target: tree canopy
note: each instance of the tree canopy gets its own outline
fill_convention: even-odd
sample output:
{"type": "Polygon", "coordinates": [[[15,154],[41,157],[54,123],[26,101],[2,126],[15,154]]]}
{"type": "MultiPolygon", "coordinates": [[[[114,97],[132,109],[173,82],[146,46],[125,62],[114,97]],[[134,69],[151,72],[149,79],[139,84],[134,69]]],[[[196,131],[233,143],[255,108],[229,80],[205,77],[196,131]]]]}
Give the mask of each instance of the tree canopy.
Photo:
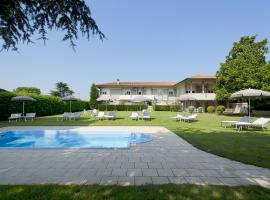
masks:
{"type": "Polygon", "coordinates": [[[78,39],[78,32],[80,31],[84,37],[85,36],[89,39],[90,35],[97,35],[102,40],[105,36],[100,30],[94,19],[91,16],[91,12],[84,0],[0,0],[0,40],[2,44],[2,49],[8,50],[10,49],[17,50],[17,45],[20,41],[28,43],[32,43],[32,36],[35,34],[41,35],[39,39],[46,41],[47,30],[55,29],[64,32],[63,41],[70,40],[71,47],[75,46],[74,40],[78,39]]]}
{"type": "Polygon", "coordinates": [[[90,96],[90,106],[92,107],[96,107],[97,105],[97,98],[99,97],[99,93],[98,89],[94,83],[93,83],[91,87],[90,96]]]}
{"type": "Polygon", "coordinates": [[[64,97],[74,94],[74,90],[73,92],[69,87],[67,83],[59,82],[58,83],[57,81],[55,90],[53,90],[49,93],[53,96],[62,97],[64,97]]]}
{"type": "Polygon", "coordinates": [[[229,53],[224,63],[221,63],[220,68],[217,72],[217,81],[215,91],[217,94],[217,100],[228,100],[231,94],[232,93],[239,90],[248,88],[261,89],[270,91],[270,85],[269,87],[270,77],[270,64],[266,60],[266,56],[268,52],[268,48],[267,47],[268,41],[265,39],[261,41],[256,41],[256,36],[244,36],[246,37],[241,37],[240,41],[234,43],[232,48],[229,53]]]}
{"type": "Polygon", "coordinates": [[[41,94],[41,90],[39,88],[33,87],[19,87],[15,89],[14,92],[19,93],[34,94],[40,95],[41,94]]]}

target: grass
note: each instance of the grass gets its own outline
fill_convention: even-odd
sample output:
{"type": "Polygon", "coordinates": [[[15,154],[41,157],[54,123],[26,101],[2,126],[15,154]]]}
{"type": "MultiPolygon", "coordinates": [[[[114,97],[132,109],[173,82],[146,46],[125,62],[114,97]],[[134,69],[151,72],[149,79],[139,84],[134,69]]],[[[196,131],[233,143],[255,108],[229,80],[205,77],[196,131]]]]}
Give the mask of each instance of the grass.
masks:
{"type": "Polygon", "coordinates": [[[190,123],[178,122],[173,121],[170,117],[175,115],[178,113],[170,112],[153,112],[154,119],[150,121],[134,121],[129,118],[130,112],[118,112],[118,120],[104,120],[100,121],[89,117],[83,116],[80,120],[74,121],[66,121],[60,122],[56,120],[56,116],[43,117],[39,118],[33,122],[22,122],[16,123],[0,122],[0,126],[24,125],[43,126],[53,125],[58,126],[76,125],[81,126],[163,126],[180,136],[196,147],[205,151],[245,163],[263,167],[270,169],[270,130],[264,131],[244,131],[238,132],[232,128],[224,128],[220,127],[220,121],[238,119],[238,117],[221,116],[213,114],[199,114],[198,121],[190,123]]]}
{"type": "Polygon", "coordinates": [[[270,190],[256,186],[242,187],[211,186],[180,185],[145,186],[133,187],[107,186],[98,186],[94,185],[90,186],[83,185],[71,185],[67,186],[51,185],[27,185],[22,186],[0,186],[0,199],[3,200],[66,200],[104,200],[102,199],[111,200],[166,200],[164,199],[173,200],[181,199],[186,200],[251,200],[258,199],[263,200],[270,199],[270,190]]]}
{"type": "MultiPolygon", "coordinates": [[[[118,112],[118,119],[113,121],[109,120],[100,121],[95,119],[84,116],[79,120],[75,121],[66,121],[60,122],[56,120],[56,116],[41,117],[32,122],[20,122],[16,123],[0,122],[0,127],[11,126],[23,126],[27,125],[32,126],[71,126],[75,125],[80,126],[164,126],[197,147],[205,151],[245,163],[256,165],[270,169],[270,131],[248,131],[238,132],[231,128],[224,128],[220,127],[220,121],[227,120],[238,119],[238,117],[219,116],[212,114],[199,114],[199,121],[190,123],[176,122],[169,118],[174,116],[178,113],[168,112],[153,112],[153,121],[133,121],[129,118],[130,112],[118,112]]],[[[7,186],[0,186],[0,200],[52,200],[64,200],[108,199],[113,200],[151,199],[155,200],[164,199],[172,200],[181,199],[187,200],[228,199],[238,200],[247,199],[270,199],[270,190],[265,188],[254,186],[237,187],[217,186],[179,185],[172,185],[145,186],[134,187],[83,185],[59,186],[61,185],[29,185],[7,186]]]]}

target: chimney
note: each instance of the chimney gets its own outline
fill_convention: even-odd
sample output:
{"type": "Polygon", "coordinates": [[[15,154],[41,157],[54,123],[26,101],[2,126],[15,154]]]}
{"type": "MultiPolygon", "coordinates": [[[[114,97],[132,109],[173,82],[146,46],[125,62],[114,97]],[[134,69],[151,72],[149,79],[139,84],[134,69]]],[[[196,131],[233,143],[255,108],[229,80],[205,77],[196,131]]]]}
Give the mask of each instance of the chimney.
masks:
{"type": "Polygon", "coordinates": [[[121,84],[120,83],[120,80],[118,78],[117,80],[117,85],[121,84]]]}

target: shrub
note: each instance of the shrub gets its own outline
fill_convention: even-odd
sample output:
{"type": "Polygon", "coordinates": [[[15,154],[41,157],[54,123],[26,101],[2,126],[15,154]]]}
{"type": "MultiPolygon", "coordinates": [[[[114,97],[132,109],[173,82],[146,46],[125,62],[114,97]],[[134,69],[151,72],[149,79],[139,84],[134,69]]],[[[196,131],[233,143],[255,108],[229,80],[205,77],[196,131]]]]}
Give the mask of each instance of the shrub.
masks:
{"type": "Polygon", "coordinates": [[[218,114],[222,114],[225,110],[225,106],[221,105],[217,106],[216,110],[218,114]]]}
{"type": "Polygon", "coordinates": [[[178,112],[182,110],[182,106],[179,104],[175,105],[154,105],[153,107],[154,111],[167,111],[178,112]]]}
{"type": "Polygon", "coordinates": [[[198,107],[198,111],[199,113],[203,113],[204,112],[204,108],[202,107],[198,107]]]}
{"type": "Polygon", "coordinates": [[[104,104],[99,104],[98,106],[98,110],[103,111],[105,111],[107,108],[107,111],[136,111],[144,109],[147,109],[148,106],[144,104],[140,105],[139,104],[133,105],[114,105],[106,104],[108,105],[104,104]]]}
{"type": "MultiPolygon", "coordinates": [[[[63,102],[57,97],[55,97],[47,95],[28,95],[38,100],[35,102],[26,102],[25,105],[25,112],[34,112],[39,116],[46,116],[51,115],[58,114],[69,111],[69,103],[67,102],[63,102]]],[[[11,113],[22,113],[22,103],[20,102],[16,102],[10,101],[12,97],[17,96],[17,94],[12,92],[0,92],[0,120],[7,120],[11,113]]],[[[81,111],[85,109],[89,109],[89,103],[85,101],[75,101],[77,102],[72,102],[72,112],[81,111]]]]}
{"type": "Polygon", "coordinates": [[[189,106],[188,108],[188,112],[191,113],[193,113],[195,109],[195,107],[193,106],[189,106]]]}
{"type": "Polygon", "coordinates": [[[207,108],[207,112],[210,113],[214,113],[215,111],[215,107],[213,106],[208,106],[207,108]]]}

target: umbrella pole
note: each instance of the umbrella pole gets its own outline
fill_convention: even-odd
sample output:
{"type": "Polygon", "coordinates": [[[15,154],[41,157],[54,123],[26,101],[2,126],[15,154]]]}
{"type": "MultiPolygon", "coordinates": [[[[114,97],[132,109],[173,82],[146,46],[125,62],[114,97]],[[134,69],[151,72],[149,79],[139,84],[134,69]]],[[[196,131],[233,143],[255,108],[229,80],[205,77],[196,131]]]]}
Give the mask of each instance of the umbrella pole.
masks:
{"type": "Polygon", "coordinates": [[[71,112],[71,100],[70,102],[70,114],[71,112]]]}
{"type": "Polygon", "coordinates": [[[249,122],[250,120],[250,97],[249,99],[249,122]]]}
{"type": "Polygon", "coordinates": [[[25,110],[24,105],[25,107],[24,102],[23,100],[23,117],[24,115],[24,111],[25,113],[24,109],[25,110]]]}

